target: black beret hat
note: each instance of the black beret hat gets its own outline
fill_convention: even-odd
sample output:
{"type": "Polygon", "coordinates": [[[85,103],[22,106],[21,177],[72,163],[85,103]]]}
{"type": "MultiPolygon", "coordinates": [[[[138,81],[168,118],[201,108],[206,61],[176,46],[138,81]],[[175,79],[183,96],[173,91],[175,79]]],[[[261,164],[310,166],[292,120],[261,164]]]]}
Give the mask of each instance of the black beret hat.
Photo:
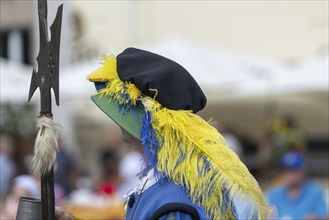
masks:
{"type": "Polygon", "coordinates": [[[203,109],[206,104],[206,98],[200,87],[186,69],[177,63],[169,59],[159,55],[146,51],[134,48],[128,48],[117,56],[117,72],[121,80],[124,81],[133,83],[143,94],[156,99],[161,105],[169,109],[176,110],[191,110],[195,113],[203,109]]]}

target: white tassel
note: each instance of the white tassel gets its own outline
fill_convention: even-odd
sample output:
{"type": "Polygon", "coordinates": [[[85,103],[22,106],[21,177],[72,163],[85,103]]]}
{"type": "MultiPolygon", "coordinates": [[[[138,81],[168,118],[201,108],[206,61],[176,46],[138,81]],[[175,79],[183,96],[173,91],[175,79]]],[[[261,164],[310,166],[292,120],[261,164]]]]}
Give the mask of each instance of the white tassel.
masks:
{"type": "Polygon", "coordinates": [[[32,161],[32,167],[34,174],[39,175],[43,175],[50,171],[55,162],[58,149],[58,132],[59,124],[53,121],[53,119],[44,115],[39,118],[40,128],[35,142],[34,149],[34,155],[32,161]]]}

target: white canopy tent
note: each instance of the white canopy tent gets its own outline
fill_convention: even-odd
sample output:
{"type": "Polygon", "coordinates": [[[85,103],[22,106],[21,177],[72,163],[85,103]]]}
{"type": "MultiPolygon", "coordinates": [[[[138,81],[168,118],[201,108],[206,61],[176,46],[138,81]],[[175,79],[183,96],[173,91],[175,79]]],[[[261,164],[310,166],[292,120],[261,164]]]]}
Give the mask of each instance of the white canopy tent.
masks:
{"type": "MultiPolygon", "coordinates": [[[[1,62],[0,68],[1,74],[1,102],[7,102],[18,103],[27,101],[33,67],[26,65],[9,61],[1,58],[0,62],[1,62]]],[[[67,101],[89,97],[95,90],[86,79],[88,73],[94,70],[99,66],[96,60],[88,62],[74,65],[60,69],[60,101],[66,102],[67,101]]],[[[39,102],[38,98],[33,96],[32,99],[33,102],[39,102]]]]}
{"type": "MultiPolygon", "coordinates": [[[[306,92],[313,91],[328,91],[328,54],[315,56],[311,59],[293,66],[286,66],[280,63],[238,54],[230,51],[218,50],[177,37],[173,37],[151,45],[146,45],[145,48],[170,58],[178,62],[190,72],[206,93],[210,102],[214,100],[230,98],[231,97],[244,97],[257,96],[266,93],[306,92]]],[[[60,92],[62,100],[76,99],[89,97],[95,90],[86,79],[87,75],[94,70],[99,67],[99,61],[96,59],[86,62],[62,67],[60,70],[60,92]]],[[[8,61],[1,58],[1,102],[7,102],[26,101],[27,94],[29,89],[30,79],[32,72],[32,67],[8,61]]]]}
{"type": "Polygon", "coordinates": [[[281,93],[294,92],[317,91],[328,91],[328,54],[317,55],[309,60],[290,66],[281,63],[239,54],[224,50],[217,50],[207,46],[185,40],[179,37],[173,37],[163,41],[146,47],[146,48],[170,58],[176,61],[186,68],[193,76],[210,98],[210,101],[219,99],[227,97],[243,97],[258,96],[267,93],[281,93]],[[224,93],[224,97],[220,93],[224,93]]]}
{"type": "MultiPolygon", "coordinates": [[[[265,110],[267,103],[274,102],[277,108],[277,114],[300,112],[299,119],[304,118],[307,123],[316,118],[312,131],[328,131],[325,125],[317,126],[318,122],[328,120],[328,54],[316,56],[311,59],[292,66],[286,66],[280,63],[238,54],[229,51],[216,49],[177,37],[172,37],[157,43],[143,47],[175,60],[187,69],[194,77],[205,92],[208,99],[208,111],[205,115],[212,115],[216,118],[231,118],[240,121],[238,115],[244,115],[247,110],[248,120],[243,124],[249,124],[258,120],[260,124],[265,122],[259,118],[265,110]],[[312,115],[312,111],[320,111],[321,114],[312,115]],[[250,113],[258,114],[258,117],[250,115],[250,113]],[[263,109],[257,111],[253,108],[263,109]],[[228,111],[221,112],[224,108],[228,111]],[[300,111],[304,108],[308,111],[300,111]],[[235,117],[231,116],[234,111],[235,117]]],[[[64,67],[60,69],[60,102],[66,106],[75,101],[84,100],[89,100],[90,95],[95,93],[95,88],[85,79],[88,74],[100,66],[96,59],[91,61],[64,67]]],[[[1,102],[11,102],[18,103],[27,101],[32,67],[14,63],[1,59],[1,102]]],[[[68,108],[53,108],[64,115],[68,112],[68,108]]],[[[38,92],[32,99],[32,102],[39,103],[38,92]]]]}
{"type": "Polygon", "coordinates": [[[21,65],[23,64],[8,61],[0,57],[0,72],[1,76],[0,81],[0,99],[1,103],[6,102],[15,102],[13,103],[21,102],[24,98],[26,102],[27,101],[30,82],[30,77],[32,73],[32,68],[29,66],[21,65]]]}

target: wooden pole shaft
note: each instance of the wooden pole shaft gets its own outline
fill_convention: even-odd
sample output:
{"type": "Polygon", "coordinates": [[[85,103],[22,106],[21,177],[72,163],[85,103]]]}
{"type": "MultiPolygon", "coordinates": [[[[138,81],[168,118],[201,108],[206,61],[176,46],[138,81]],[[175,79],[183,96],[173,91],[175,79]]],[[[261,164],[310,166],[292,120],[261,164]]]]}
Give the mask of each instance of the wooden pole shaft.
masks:
{"type": "Polygon", "coordinates": [[[55,204],[54,185],[54,171],[53,166],[52,168],[49,172],[42,176],[41,177],[41,190],[42,208],[42,220],[55,220],[55,204]]]}

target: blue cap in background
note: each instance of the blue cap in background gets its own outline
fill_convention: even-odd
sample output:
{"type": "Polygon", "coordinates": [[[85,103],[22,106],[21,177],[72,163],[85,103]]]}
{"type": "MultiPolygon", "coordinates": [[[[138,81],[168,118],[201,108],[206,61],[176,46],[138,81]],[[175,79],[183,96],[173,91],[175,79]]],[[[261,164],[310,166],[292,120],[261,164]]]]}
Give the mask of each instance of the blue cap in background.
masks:
{"type": "Polygon", "coordinates": [[[284,155],[281,161],[281,165],[283,169],[300,169],[304,168],[305,164],[305,158],[303,154],[298,152],[289,152],[284,155]]]}

